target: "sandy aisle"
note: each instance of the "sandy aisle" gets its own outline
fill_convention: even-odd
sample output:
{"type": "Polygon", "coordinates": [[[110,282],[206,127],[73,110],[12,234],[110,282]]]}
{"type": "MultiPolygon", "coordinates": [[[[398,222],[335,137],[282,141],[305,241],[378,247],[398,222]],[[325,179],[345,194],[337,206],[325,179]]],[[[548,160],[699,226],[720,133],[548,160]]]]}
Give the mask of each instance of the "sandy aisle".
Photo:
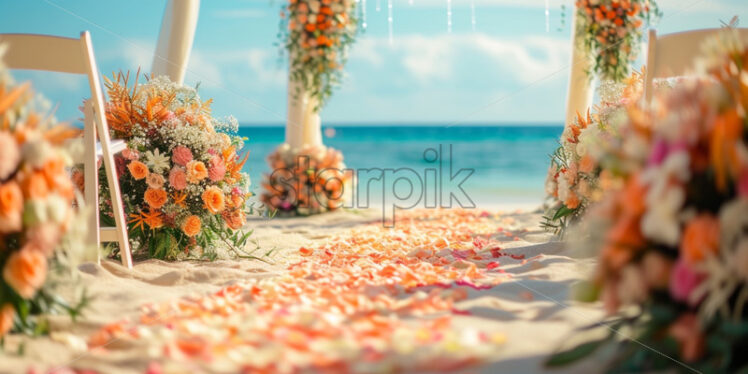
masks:
{"type": "MultiPolygon", "coordinates": [[[[258,261],[231,261],[170,263],[152,260],[138,263],[130,274],[113,262],[106,262],[101,265],[87,264],[81,266],[83,282],[96,299],[84,319],[75,324],[62,317],[53,319],[52,336],[34,339],[18,336],[6,338],[6,353],[0,361],[0,373],[22,373],[31,365],[46,367],[68,364],[74,367],[96,368],[106,373],[139,373],[149,360],[136,349],[112,343],[117,353],[105,356],[86,352],[84,343],[87,336],[108,322],[136,316],[141,304],[165,302],[186,295],[214,292],[241,279],[271,277],[285,271],[287,265],[299,260],[298,248],[322,243],[332,235],[343,234],[356,227],[379,221],[380,211],[369,210],[338,212],[315,217],[250,221],[249,225],[256,230],[254,237],[265,251],[275,247],[268,264],[258,261]],[[25,356],[13,355],[20,343],[25,346],[25,356]]],[[[501,215],[502,226],[516,234],[518,239],[506,241],[502,246],[508,254],[524,255],[525,260],[501,257],[501,267],[512,278],[489,290],[470,290],[468,299],[458,303],[457,307],[471,314],[454,318],[458,326],[478,326],[486,332],[505,334],[507,340],[492,361],[476,370],[480,372],[532,373],[541,371],[542,360],[577,326],[595,322],[601,315],[600,309],[577,305],[568,301],[568,285],[584,278],[592,263],[590,259],[575,259],[557,243],[548,241],[550,237],[538,229],[541,214],[511,212],[501,215]]],[[[567,372],[589,371],[596,362],[588,362],[586,368],[575,367],[567,372]]]]}

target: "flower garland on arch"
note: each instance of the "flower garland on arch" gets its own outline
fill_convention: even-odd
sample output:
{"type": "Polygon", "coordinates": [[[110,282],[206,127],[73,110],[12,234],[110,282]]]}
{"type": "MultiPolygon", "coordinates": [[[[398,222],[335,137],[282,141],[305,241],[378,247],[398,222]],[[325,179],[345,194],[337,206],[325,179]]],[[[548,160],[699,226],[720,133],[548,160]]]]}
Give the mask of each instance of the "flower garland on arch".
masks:
{"type": "Polygon", "coordinates": [[[576,0],[578,42],[588,55],[594,56],[594,64],[588,73],[591,78],[595,73],[603,80],[621,81],[630,75],[631,71],[630,65],[637,57],[642,37],[642,27],[649,24],[662,15],[655,0],[576,0]]]}
{"type": "Polygon", "coordinates": [[[281,12],[281,26],[278,34],[282,45],[290,54],[290,79],[300,83],[302,87],[309,96],[317,100],[317,111],[330,96],[334,87],[341,81],[343,66],[345,62],[348,48],[354,41],[358,30],[355,12],[356,4],[354,0],[290,0],[281,12]]]}
{"type": "Polygon", "coordinates": [[[2,46],[0,46],[0,339],[10,331],[36,335],[46,333],[49,327],[42,315],[66,313],[75,318],[88,303],[85,293],[72,304],[58,296],[58,286],[75,284],[75,269],[86,250],[84,216],[73,207],[76,197],[75,188],[65,168],[71,164],[71,157],[65,146],[69,139],[81,132],[58,122],[51,116],[42,116],[40,108],[47,106],[41,98],[35,97],[29,83],[16,84],[2,65],[2,46]]]}
{"type": "MultiPolygon", "coordinates": [[[[242,153],[244,138],[228,134],[236,131],[238,125],[233,117],[223,120],[213,117],[210,110],[211,100],[202,101],[195,89],[173,83],[166,77],[151,78],[146,83],[138,83],[138,75],[131,86],[128,75],[120,73],[105,82],[109,98],[106,115],[112,138],[126,140],[127,149],[114,157],[128,221],[128,231],[134,250],[143,256],[173,260],[191,255],[214,258],[219,244],[232,254],[239,254],[249,236],[240,232],[246,221],[246,216],[253,210],[245,204],[250,195],[250,178],[242,169],[248,157],[248,152],[242,153]]],[[[101,197],[101,219],[108,224],[113,223],[108,185],[102,182],[99,187],[101,197]]],[[[79,173],[76,179],[83,181],[79,173]]]]}
{"type": "Polygon", "coordinates": [[[598,325],[608,333],[604,336],[557,354],[548,363],[552,365],[561,365],[582,357],[605,345],[615,347],[610,371],[654,371],[683,369],[675,364],[682,361],[695,372],[734,373],[748,370],[748,359],[743,353],[748,340],[748,118],[744,109],[748,106],[748,83],[745,63],[748,59],[748,46],[743,45],[737,32],[729,29],[707,44],[708,55],[702,63],[702,79],[682,83],[663,95],[656,95],[654,109],[630,106],[623,146],[607,155],[618,163],[631,165],[625,176],[623,187],[589,210],[580,227],[574,246],[586,252],[599,253],[599,262],[592,280],[578,288],[578,297],[585,300],[600,300],[613,317],[598,325]],[[631,331],[625,340],[610,332],[621,330],[631,331]]]}

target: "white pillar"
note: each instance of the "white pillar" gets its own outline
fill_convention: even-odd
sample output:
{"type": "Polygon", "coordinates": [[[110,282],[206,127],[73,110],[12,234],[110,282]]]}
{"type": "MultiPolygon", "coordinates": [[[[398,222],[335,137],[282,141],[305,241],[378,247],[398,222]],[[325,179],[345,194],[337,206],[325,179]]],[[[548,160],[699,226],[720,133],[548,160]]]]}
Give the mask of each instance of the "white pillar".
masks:
{"type": "Polygon", "coordinates": [[[297,151],[305,147],[318,147],[322,145],[321,119],[319,113],[318,103],[316,99],[309,96],[300,83],[292,80],[289,73],[287,100],[286,142],[290,145],[291,149],[297,151]]]}
{"type": "Polygon", "coordinates": [[[575,120],[577,112],[584,114],[592,104],[594,91],[593,86],[593,82],[587,73],[592,66],[592,59],[585,51],[578,47],[577,38],[581,36],[577,35],[578,24],[577,10],[575,6],[572,27],[572,47],[570,77],[567,95],[566,119],[565,126],[571,123],[575,120]]]}
{"type": "Polygon", "coordinates": [[[189,57],[193,42],[199,11],[199,0],[169,0],[165,10],[151,72],[157,76],[166,75],[173,81],[179,84],[183,83],[189,57]]]}

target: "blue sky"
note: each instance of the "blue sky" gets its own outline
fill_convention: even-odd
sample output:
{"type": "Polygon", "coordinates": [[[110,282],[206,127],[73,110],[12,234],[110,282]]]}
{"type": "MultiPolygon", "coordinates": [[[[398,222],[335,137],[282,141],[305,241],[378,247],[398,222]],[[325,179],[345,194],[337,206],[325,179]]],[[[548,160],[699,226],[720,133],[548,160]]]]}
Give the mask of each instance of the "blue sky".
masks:
{"type": "MultiPolygon", "coordinates": [[[[388,41],[387,0],[381,0],[381,12],[376,11],[378,0],[367,0],[368,26],[350,52],[345,81],[323,110],[323,124],[360,124],[421,123],[438,125],[484,123],[541,123],[560,124],[563,118],[570,50],[570,0],[550,0],[550,32],[546,32],[545,0],[475,0],[476,30],[472,30],[470,0],[452,0],[453,14],[452,33],[447,32],[446,0],[393,0],[393,43],[388,41]],[[561,4],[567,5],[566,26],[561,23],[561,4]]],[[[243,124],[282,124],[285,120],[285,67],[275,43],[282,0],[203,0],[186,81],[190,85],[200,82],[201,96],[214,98],[214,113],[221,116],[232,114],[243,124]]],[[[91,30],[100,71],[107,75],[120,70],[150,69],[165,2],[148,0],[112,1],[78,0],[0,0],[0,33],[17,32],[77,36],[81,30],[91,30]]],[[[662,33],[717,26],[737,14],[748,23],[748,3],[744,0],[659,0],[665,16],[656,27],[662,33]]],[[[88,95],[85,79],[74,76],[35,72],[16,73],[18,79],[31,79],[37,89],[59,106],[58,118],[69,121],[78,117],[77,108],[83,97],[88,95]]]]}

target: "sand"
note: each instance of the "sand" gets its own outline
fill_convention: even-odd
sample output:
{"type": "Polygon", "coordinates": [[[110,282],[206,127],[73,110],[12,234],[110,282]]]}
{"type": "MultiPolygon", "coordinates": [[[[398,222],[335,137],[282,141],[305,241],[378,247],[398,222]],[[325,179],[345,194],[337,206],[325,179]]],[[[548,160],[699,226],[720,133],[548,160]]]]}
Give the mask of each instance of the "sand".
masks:
{"type": "MultiPolygon", "coordinates": [[[[114,261],[103,261],[100,265],[89,263],[80,266],[81,282],[95,298],[85,317],[74,323],[64,317],[52,317],[52,332],[49,336],[37,338],[13,335],[6,338],[5,353],[0,359],[0,373],[23,373],[30,367],[46,369],[64,366],[92,368],[104,373],[139,373],[148,361],[134,348],[114,345],[117,354],[99,355],[87,351],[85,342],[88,336],[106,323],[137,316],[140,305],[170,301],[185,295],[213,292],[240,279],[270,277],[283,273],[289,264],[299,260],[298,247],[322,243],[330,236],[347,232],[352,228],[378,221],[381,213],[374,209],[359,211],[341,211],[312,217],[268,220],[256,219],[250,221],[248,225],[256,231],[253,237],[263,250],[274,249],[267,261],[235,260],[167,262],[152,260],[136,263],[132,271],[127,271],[114,261]],[[24,355],[15,354],[20,344],[24,346],[24,355]]],[[[566,249],[539,228],[541,214],[537,211],[516,212],[512,209],[503,216],[510,218],[510,229],[522,232],[518,240],[507,242],[505,252],[524,255],[529,261],[502,259],[502,268],[513,277],[490,290],[470,290],[468,298],[456,306],[471,313],[454,319],[458,325],[477,327],[487,332],[505,334],[506,342],[496,356],[470,372],[536,373],[544,371],[542,363],[576,327],[596,322],[603,316],[599,305],[581,305],[569,300],[569,286],[587,276],[594,265],[594,259],[575,258],[572,250],[566,249]]],[[[576,366],[551,372],[582,372],[599,371],[600,361],[591,360],[576,366]]]]}

